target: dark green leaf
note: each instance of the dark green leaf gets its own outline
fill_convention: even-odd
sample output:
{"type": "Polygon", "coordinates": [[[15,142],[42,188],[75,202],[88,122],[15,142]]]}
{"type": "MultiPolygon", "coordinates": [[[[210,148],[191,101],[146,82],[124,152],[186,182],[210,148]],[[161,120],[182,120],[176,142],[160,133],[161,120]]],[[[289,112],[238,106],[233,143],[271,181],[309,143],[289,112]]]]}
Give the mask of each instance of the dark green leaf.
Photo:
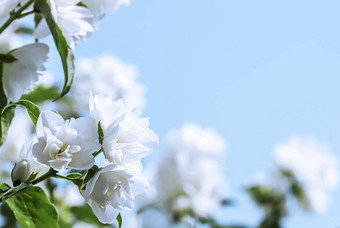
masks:
{"type": "MultiPolygon", "coordinates": [[[[1,112],[3,108],[7,105],[7,98],[4,91],[4,87],[2,82],[3,80],[2,81],[3,73],[3,64],[0,60],[0,112],[1,112]]],[[[1,134],[0,136],[0,140],[2,138],[1,134]]],[[[6,131],[7,133],[7,130],[6,131]]]]}
{"type": "Polygon", "coordinates": [[[7,203],[13,212],[16,218],[19,223],[23,228],[40,227],[59,227],[58,222],[58,214],[56,209],[53,204],[51,204],[45,192],[39,187],[34,186],[27,189],[6,200],[7,203]]]}
{"type": "Polygon", "coordinates": [[[14,107],[18,105],[24,106],[26,108],[29,115],[31,119],[35,126],[36,126],[37,121],[40,114],[40,110],[38,106],[37,106],[33,103],[31,101],[25,100],[19,100],[19,101],[12,103],[11,103],[4,108],[2,112],[2,115],[4,115],[4,114],[8,108],[14,107]]]}
{"type": "Polygon", "coordinates": [[[310,207],[309,206],[309,201],[305,193],[305,191],[302,186],[300,186],[298,182],[293,182],[291,186],[291,192],[293,196],[297,199],[300,204],[301,205],[306,208],[310,207]]]}
{"type": "Polygon", "coordinates": [[[36,172],[32,173],[29,177],[25,182],[29,183],[36,179],[36,178],[38,174],[39,173],[34,173],[36,172]]]}
{"type": "Polygon", "coordinates": [[[84,182],[85,185],[89,180],[91,180],[93,176],[97,173],[99,169],[98,166],[94,165],[89,171],[88,169],[84,182]]]}
{"type": "Polygon", "coordinates": [[[22,26],[15,30],[15,33],[24,34],[32,35],[33,33],[33,29],[29,27],[22,26]]]}
{"type": "Polygon", "coordinates": [[[54,20],[48,1],[44,0],[36,0],[34,6],[34,11],[41,12],[45,19],[48,25],[51,32],[62,62],[64,73],[64,84],[63,89],[60,95],[57,99],[62,97],[67,94],[71,87],[73,81],[75,68],[74,65],[74,57],[61,30],[57,24],[54,20]]]}
{"type": "Polygon", "coordinates": [[[86,204],[82,206],[76,206],[71,208],[70,210],[79,222],[80,221],[81,221],[92,224],[97,225],[101,224],[97,218],[94,214],[91,208],[88,204],[86,204]]]}
{"type": "Polygon", "coordinates": [[[9,54],[0,54],[0,61],[6,63],[13,63],[11,62],[17,61],[17,57],[16,59],[13,55],[9,54]]]}
{"type": "Polygon", "coordinates": [[[7,228],[7,227],[14,228],[18,227],[15,217],[12,211],[6,203],[2,203],[0,207],[0,213],[4,219],[2,226],[2,227],[7,228]]]}
{"type": "Polygon", "coordinates": [[[221,201],[221,205],[224,206],[229,206],[234,205],[234,201],[230,199],[224,199],[221,201]]]}
{"type": "Polygon", "coordinates": [[[117,223],[118,221],[119,228],[123,227],[122,226],[122,217],[120,213],[119,213],[117,217],[116,216],[117,223]]]}
{"type": "Polygon", "coordinates": [[[100,122],[98,122],[98,131],[99,139],[99,143],[102,144],[104,136],[103,130],[100,124],[100,122]]]}

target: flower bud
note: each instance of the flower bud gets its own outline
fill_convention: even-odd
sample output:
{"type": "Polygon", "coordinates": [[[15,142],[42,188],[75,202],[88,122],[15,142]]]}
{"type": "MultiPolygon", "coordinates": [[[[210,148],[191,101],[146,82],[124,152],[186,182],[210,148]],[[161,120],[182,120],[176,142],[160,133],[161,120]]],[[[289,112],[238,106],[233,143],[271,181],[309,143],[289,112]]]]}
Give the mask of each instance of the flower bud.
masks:
{"type": "Polygon", "coordinates": [[[16,163],[13,169],[11,174],[13,185],[13,186],[17,186],[21,183],[27,180],[29,176],[29,164],[27,160],[24,159],[19,162],[16,163]]]}

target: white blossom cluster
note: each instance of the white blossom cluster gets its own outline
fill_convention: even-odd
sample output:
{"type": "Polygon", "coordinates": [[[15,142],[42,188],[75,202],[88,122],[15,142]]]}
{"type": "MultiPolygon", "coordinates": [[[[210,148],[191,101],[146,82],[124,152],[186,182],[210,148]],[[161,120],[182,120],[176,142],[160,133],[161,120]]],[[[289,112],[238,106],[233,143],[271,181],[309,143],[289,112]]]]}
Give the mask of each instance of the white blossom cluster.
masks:
{"type": "Polygon", "coordinates": [[[312,138],[303,138],[294,136],[289,138],[286,142],[279,143],[275,148],[275,162],[278,167],[282,169],[287,169],[293,172],[296,177],[303,187],[305,191],[310,204],[310,208],[314,211],[320,213],[326,210],[330,202],[330,193],[335,190],[339,182],[339,167],[337,158],[330,151],[327,145],[312,138]]]}
{"type": "MultiPolygon", "coordinates": [[[[46,61],[49,48],[46,44],[38,43],[28,44],[19,48],[21,42],[13,32],[17,27],[14,23],[1,34],[0,43],[0,54],[9,54],[14,58],[4,63],[3,70],[4,91],[8,102],[19,100],[22,94],[26,94],[34,88],[39,79],[39,77],[45,69],[42,62],[46,61]]],[[[122,5],[127,5],[131,2],[127,0],[87,0],[83,1],[77,0],[48,0],[53,18],[61,30],[70,48],[74,49],[77,43],[87,40],[90,35],[98,26],[100,19],[108,13],[116,11],[122,5]],[[79,6],[80,2],[84,6],[79,6]]],[[[25,4],[29,0],[0,0],[0,21],[5,18],[9,17],[10,13],[21,5],[25,4]]],[[[38,25],[34,32],[35,37],[39,39],[50,35],[50,30],[44,18],[38,25]]]]}
{"type": "Polygon", "coordinates": [[[202,128],[193,124],[186,124],[181,129],[171,131],[165,141],[165,145],[156,174],[155,180],[157,188],[157,192],[156,201],[160,202],[171,213],[188,209],[193,210],[196,216],[207,216],[211,215],[220,207],[221,203],[226,196],[226,183],[223,177],[221,159],[223,156],[226,148],[226,144],[219,134],[210,128],[202,128]]]}
{"type": "MultiPolygon", "coordinates": [[[[90,65],[92,72],[83,69],[84,63],[81,63],[75,84],[87,90],[80,96],[79,87],[74,89],[79,96],[90,100],[83,101],[81,108],[87,107],[90,117],[84,117],[65,119],[58,113],[48,110],[39,112],[39,108],[28,101],[20,101],[28,109],[35,124],[35,134],[26,132],[26,122],[20,121],[20,112],[18,108],[7,134],[7,140],[0,148],[3,158],[1,162],[10,161],[15,162],[11,175],[14,188],[23,182],[34,184],[53,176],[70,180],[66,177],[58,174],[78,170],[81,177],[77,183],[79,190],[78,194],[82,196],[89,205],[101,223],[113,223],[121,210],[133,209],[135,197],[145,191],[149,184],[147,180],[142,173],[143,168],[142,159],[151,153],[158,144],[158,136],[149,127],[149,119],[141,117],[141,109],[145,102],[143,95],[145,90],[144,86],[135,82],[137,72],[134,66],[123,63],[113,56],[106,56],[98,60],[99,66],[90,65]],[[91,85],[96,81],[101,82],[95,87],[83,87],[82,81],[86,78],[91,85]],[[100,80],[94,80],[94,71],[98,72],[98,66],[101,73],[100,80]],[[105,155],[105,161],[96,158],[101,152],[105,155]],[[89,92],[92,88],[95,95],[89,92]]],[[[25,94],[31,91],[39,83],[44,83],[44,80],[38,80],[45,70],[44,62],[48,59],[49,45],[38,42],[22,45],[20,40],[14,39],[17,26],[14,22],[9,28],[5,23],[10,23],[14,14],[17,18],[36,13],[43,15],[43,19],[36,24],[33,34],[37,40],[52,33],[59,53],[62,59],[65,76],[72,77],[73,65],[72,51],[77,43],[85,41],[98,26],[100,20],[108,13],[116,11],[120,5],[129,5],[129,0],[49,0],[43,1],[17,0],[0,0],[0,21],[10,18],[1,26],[0,49],[0,65],[1,91],[2,95],[1,100],[1,111],[5,110],[5,105],[19,100],[25,94]],[[36,7],[41,7],[37,13],[36,7]],[[71,71],[70,75],[65,71],[71,71]]],[[[83,60],[87,64],[90,60],[83,60]]],[[[31,124],[27,128],[32,129],[31,124]]]]}
{"type": "Polygon", "coordinates": [[[98,171],[87,184],[85,190],[80,191],[101,223],[112,223],[116,218],[120,210],[132,209],[135,196],[145,191],[149,184],[141,172],[143,168],[141,159],[151,153],[158,143],[158,137],[149,127],[149,119],[141,118],[139,110],[129,110],[121,99],[113,103],[112,98],[101,95],[90,95],[90,109],[91,117],[82,117],[75,119],[64,120],[60,115],[48,110],[42,111],[38,119],[35,138],[32,143],[24,146],[22,150],[22,154],[12,173],[14,181],[24,182],[33,173],[44,173],[48,167],[61,172],[69,169],[82,170],[90,169],[95,163],[95,158],[93,154],[102,148],[107,161],[100,166],[98,171]],[[103,141],[101,145],[98,141],[98,123],[103,131],[103,141]]]}
{"type": "Polygon", "coordinates": [[[145,92],[146,90],[144,85],[136,81],[138,74],[137,69],[134,65],[122,62],[121,60],[114,56],[107,54],[96,58],[82,58],[78,61],[74,83],[71,92],[72,98],[74,98],[77,111],[81,113],[87,110],[89,91],[93,91],[95,93],[100,93],[111,97],[116,100],[121,98],[129,108],[144,108],[146,103],[145,96],[145,92]]]}

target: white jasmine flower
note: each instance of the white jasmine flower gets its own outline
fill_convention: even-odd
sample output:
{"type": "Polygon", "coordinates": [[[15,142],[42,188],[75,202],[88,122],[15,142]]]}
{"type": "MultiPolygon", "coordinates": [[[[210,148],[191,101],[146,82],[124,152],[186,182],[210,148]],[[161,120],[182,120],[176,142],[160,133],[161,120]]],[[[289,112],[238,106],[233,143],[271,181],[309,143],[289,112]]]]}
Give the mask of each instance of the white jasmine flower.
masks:
{"type": "Polygon", "coordinates": [[[145,94],[145,85],[137,82],[138,71],[134,65],[122,62],[121,60],[116,57],[109,55],[105,55],[100,57],[91,59],[87,58],[83,58],[78,62],[73,86],[71,90],[71,93],[76,101],[75,103],[77,112],[84,112],[88,110],[89,100],[88,101],[89,91],[93,91],[94,94],[100,93],[106,96],[111,96],[114,100],[123,99],[124,103],[130,108],[144,108],[146,103],[145,94]]]}
{"type": "Polygon", "coordinates": [[[158,189],[158,195],[156,201],[159,201],[170,213],[186,209],[192,209],[197,216],[207,216],[212,215],[219,208],[222,201],[226,195],[226,184],[222,173],[221,162],[225,148],[225,143],[221,137],[211,128],[204,128],[191,124],[187,124],[179,130],[171,132],[166,139],[165,148],[160,161],[156,174],[156,185],[158,189]]]}
{"type": "Polygon", "coordinates": [[[153,131],[149,129],[149,122],[148,118],[140,118],[141,112],[138,110],[129,111],[127,107],[124,104],[122,100],[120,100],[113,102],[111,97],[106,97],[102,95],[97,95],[93,96],[91,93],[90,98],[90,112],[92,117],[99,121],[104,133],[103,146],[105,156],[110,162],[130,168],[130,169],[141,170],[142,166],[141,159],[150,153],[158,144],[158,137],[153,131]]]}
{"type": "Polygon", "coordinates": [[[148,183],[144,176],[140,173],[135,173],[123,167],[112,164],[104,164],[91,180],[87,183],[85,191],[83,193],[84,198],[85,198],[100,222],[107,224],[114,222],[120,210],[133,209],[135,196],[136,196],[144,192],[148,186],[148,183]]]}
{"type": "Polygon", "coordinates": [[[13,101],[20,99],[21,95],[26,93],[32,90],[35,84],[39,79],[40,72],[46,70],[42,63],[46,61],[49,49],[47,45],[40,43],[36,43],[23,46],[10,52],[10,54],[16,58],[16,60],[12,62],[2,62],[3,69],[2,73],[3,75],[3,79],[4,91],[7,98],[8,102],[13,101]]]}
{"type": "Polygon", "coordinates": [[[39,116],[36,129],[37,137],[37,141],[33,146],[33,155],[37,161],[53,168],[58,171],[62,171],[68,168],[81,169],[88,169],[92,167],[94,163],[94,158],[92,154],[100,149],[100,144],[96,141],[97,137],[97,124],[95,120],[91,118],[82,118],[66,120],[66,121],[59,115],[50,111],[43,111],[39,116]]]}
{"type": "MultiPolygon", "coordinates": [[[[71,49],[74,49],[75,44],[86,40],[89,34],[94,31],[92,25],[87,22],[87,19],[92,18],[93,14],[87,8],[78,6],[79,0],[49,0],[51,11],[55,21],[62,31],[65,38],[71,49]]],[[[39,24],[33,34],[38,38],[42,38],[50,34],[50,31],[47,24],[45,20],[42,20],[39,24]]]]}
{"type": "Polygon", "coordinates": [[[281,168],[291,170],[305,190],[310,204],[311,209],[317,212],[323,212],[326,210],[330,200],[330,194],[333,189],[334,191],[339,182],[338,159],[332,154],[331,154],[327,145],[311,138],[302,138],[294,136],[288,139],[288,142],[280,143],[275,147],[275,163],[281,168]]]}
{"type": "Polygon", "coordinates": [[[15,9],[15,8],[21,0],[0,0],[0,18],[5,16],[9,15],[12,10],[15,9]]]}
{"type": "Polygon", "coordinates": [[[131,4],[130,0],[82,0],[82,1],[87,7],[87,8],[91,10],[96,17],[100,19],[101,18],[108,13],[112,13],[118,10],[118,8],[122,5],[127,5],[131,4]]]}

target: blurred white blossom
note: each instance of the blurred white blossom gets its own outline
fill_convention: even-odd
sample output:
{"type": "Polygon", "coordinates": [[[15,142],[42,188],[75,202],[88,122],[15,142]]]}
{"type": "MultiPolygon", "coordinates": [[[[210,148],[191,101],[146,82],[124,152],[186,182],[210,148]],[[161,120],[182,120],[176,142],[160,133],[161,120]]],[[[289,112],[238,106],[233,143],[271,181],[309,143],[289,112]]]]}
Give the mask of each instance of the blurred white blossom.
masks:
{"type": "Polygon", "coordinates": [[[87,184],[85,191],[83,193],[84,198],[85,198],[100,222],[105,223],[105,224],[114,222],[120,210],[133,209],[135,196],[136,196],[144,192],[148,186],[148,180],[140,173],[131,171],[123,167],[112,164],[104,164],[91,180],[87,184]]]}
{"type": "Polygon", "coordinates": [[[108,13],[112,13],[118,10],[118,8],[122,5],[127,5],[131,4],[130,0],[82,0],[82,2],[86,5],[88,9],[92,11],[96,18],[100,19],[108,13]]]}
{"type": "Polygon", "coordinates": [[[156,200],[163,204],[170,213],[176,211],[187,209],[192,209],[196,215],[203,216],[212,215],[219,207],[221,203],[226,196],[226,183],[223,176],[221,163],[226,146],[224,141],[212,128],[202,128],[193,124],[187,124],[179,130],[171,131],[165,141],[165,147],[158,167],[156,180],[158,196],[156,200]]]}
{"type": "Polygon", "coordinates": [[[140,118],[141,112],[135,109],[131,111],[127,108],[122,100],[119,100],[115,102],[112,101],[112,97],[108,97],[101,95],[97,95],[93,96],[91,93],[90,98],[90,113],[93,118],[100,122],[104,134],[103,143],[103,147],[105,156],[110,162],[135,170],[141,170],[142,166],[141,159],[152,152],[152,151],[158,144],[158,136],[153,131],[149,129],[149,118],[140,118]]]}
{"type": "MultiPolygon", "coordinates": [[[[31,120],[28,115],[27,111],[22,107],[16,107],[15,114],[13,118],[7,133],[6,141],[4,143],[0,148],[0,162],[5,164],[6,163],[14,162],[18,161],[20,157],[20,153],[21,149],[26,142],[32,140],[34,135],[33,132],[33,124],[31,120]]],[[[0,168],[3,168],[3,165],[1,163],[0,168]]]]}
{"type": "Polygon", "coordinates": [[[337,159],[330,151],[327,145],[312,138],[303,138],[294,136],[289,138],[286,142],[279,143],[275,148],[275,162],[279,168],[287,169],[292,171],[304,189],[308,197],[311,209],[317,212],[324,212],[327,208],[330,201],[330,193],[338,186],[339,180],[339,168],[337,159]]]}
{"type": "Polygon", "coordinates": [[[145,94],[146,89],[144,85],[136,81],[138,75],[136,67],[134,65],[125,63],[113,56],[109,55],[105,55],[100,57],[92,59],[86,58],[79,60],[77,67],[73,86],[71,92],[75,101],[76,110],[83,112],[88,110],[88,104],[89,90],[96,94],[100,93],[106,96],[111,96],[115,100],[122,98],[125,104],[130,108],[144,108],[146,103],[145,94]]]}
{"type": "MultiPolygon", "coordinates": [[[[93,27],[87,20],[93,17],[91,11],[84,7],[78,6],[76,5],[81,1],[77,0],[49,0],[52,15],[55,21],[62,31],[65,38],[71,49],[75,49],[75,44],[84,41],[88,38],[89,34],[95,31],[93,27]]],[[[34,35],[38,38],[42,38],[48,36],[50,33],[46,20],[42,20],[34,31],[34,35]]]]}
{"type": "Polygon", "coordinates": [[[48,110],[42,112],[38,118],[36,130],[37,136],[37,140],[33,146],[33,155],[37,161],[58,171],[62,171],[68,168],[81,169],[88,169],[92,167],[94,163],[94,158],[92,154],[100,149],[100,145],[97,141],[97,125],[95,120],[91,118],[86,118],[84,117],[76,119],[64,120],[60,115],[48,110]]]}
{"type": "Polygon", "coordinates": [[[8,102],[13,101],[20,99],[21,95],[26,93],[32,90],[35,84],[39,79],[40,72],[46,70],[43,64],[46,60],[49,49],[47,45],[40,43],[35,43],[23,46],[10,52],[11,55],[17,59],[12,62],[3,62],[3,69],[2,73],[4,89],[5,94],[8,100],[8,102]]]}

